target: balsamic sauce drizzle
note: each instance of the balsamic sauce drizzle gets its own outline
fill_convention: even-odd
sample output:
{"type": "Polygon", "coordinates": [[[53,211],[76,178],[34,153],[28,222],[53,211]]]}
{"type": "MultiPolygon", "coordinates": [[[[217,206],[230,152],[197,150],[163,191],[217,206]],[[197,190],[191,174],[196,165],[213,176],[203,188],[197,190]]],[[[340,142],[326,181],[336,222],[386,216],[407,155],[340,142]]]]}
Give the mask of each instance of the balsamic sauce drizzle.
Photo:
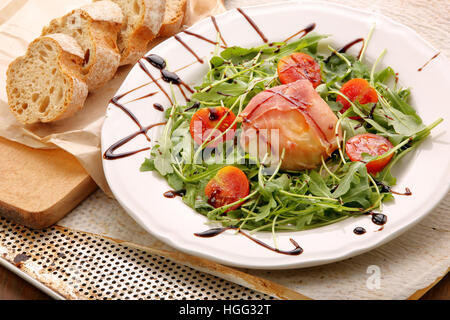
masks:
{"type": "Polygon", "coordinates": [[[271,246],[253,237],[239,229],[235,227],[225,227],[221,228],[215,228],[199,233],[193,234],[198,237],[207,238],[211,238],[219,235],[223,233],[228,230],[235,230],[242,235],[263,247],[277,253],[294,256],[303,253],[303,249],[299,246],[297,242],[291,238],[290,241],[295,247],[293,250],[287,251],[278,249],[271,246]]]}
{"type": "Polygon", "coordinates": [[[204,62],[193,50],[193,49],[188,46],[178,35],[175,35],[174,38],[181,44],[196,58],[199,63],[203,64],[204,62]]]}
{"type": "Polygon", "coordinates": [[[418,72],[422,71],[424,67],[425,67],[441,53],[439,52],[437,53],[426,62],[422,67],[418,68],[417,72],[418,70],[418,72]]]}
{"type": "Polygon", "coordinates": [[[366,230],[362,227],[356,227],[353,231],[355,234],[360,235],[361,235],[366,233],[366,230]]]}
{"type": "Polygon", "coordinates": [[[170,104],[173,104],[173,102],[169,95],[166,91],[153,76],[147,68],[142,61],[141,59],[138,63],[141,68],[152,80],[159,88],[161,91],[162,92],[163,92],[170,102],[170,104]]]}
{"type": "MultiPolygon", "coordinates": [[[[214,45],[218,45],[219,43],[215,41],[209,39],[199,34],[186,30],[182,31],[187,34],[198,38],[206,42],[210,43],[214,45]]],[[[228,48],[224,45],[220,45],[221,48],[228,48]]]]}
{"type": "Polygon", "coordinates": [[[185,93],[183,88],[179,85],[178,84],[179,89],[183,96],[186,101],[186,102],[190,102],[190,98],[188,97],[187,97],[186,93],[185,93]]]}
{"type": "Polygon", "coordinates": [[[377,104],[375,103],[374,103],[367,118],[369,119],[373,119],[374,112],[376,108],[377,104]]]}
{"type": "Polygon", "coordinates": [[[169,83],[177,85],[180,91],[187,102],[191,101],[190,100],[184,91],[183,87],[188,90],[191,94],[195,91],[191,89],[186,83],[182,81],[176,73],[164,69],[162,70],[161,71],[161,75],[163,80],[169,83]]]}
{"type": "Polygon", "coordinates": [[[142,148],[138,150],[116,154],[115,150],[124,145],[135,138],[141,134],[145,134],[151,129],[158,126],[164,125],[167,123],[166,122],[158,123],[142,128],[138,131],[118,141],[108,148],[104,154],[104,159],[109,160],[115,160],[127,157],[144,151],[150,150],[150,147],[142,148]]]}
{"type": "MultiPolygon", "coordinates": [[[[144,87],[152,84],[157,80],[161,80],[161,78],[159,78],[154,81],[153,80],[147,83],[141,85],[135,88],[134,88],[123,94],[120,96],[125,96],[140,89],[144,87]]],[[[194,62],[187,65],[176,70],[177,72],[185,69],[189,67],[195,63],[197,63],[198,62],[194,62]]]]}
{"type": "Polygon", "coordinates": [[[369,214],[372,216],[372,219],[371,219],[374,224],[382,226],[386,224],[387,220],[387,216],[381,213],[373,213],[373,212],[369,214]]]}
{"type": "Polygon", "coordinates": [[[363,38],[358,38],[356,39],[342,47],[342,48],[337,51],[340,53],[346,53],[350,48],[359,43],[362,43],[361,48],[357,57],[359,59],[362,53],[362,51],[364,47],[365,39],[363,38]]]}
{"type": "Polygon", "coordinates": [[[240,8],[237,8],[237,11],[243,15],[244,17],[258,34],[265,43],[269,42],[268,41],[268,40],[264,34],[251,18],[240,8]]]}
{"type": "Polygon", "coordinates": [[[397,195],[409,196],[413,195],[412,194],[411,190],[407,187],[406,186],[405,191],[406,192],[402,193],[394,191],[391,188],[390,192],[397,195]]]}
{"type": "Polygon", "coordinates": [[[398,195],[409,196],[413,195],[412,194],[411,190],[407,187],[405,188],[405,192],[403,193],[398,192],[391,190],[393,189],[389,186],[388,186],[381,182],[376,182],[377,185],[381,187],[381,192],[384,193],[390,193],[398,195]]]}
{"type": "MultiPolygon", "coordinates": [[[[194,93],[194,90],[190,88],[190,86],[183,82],[179,76],[174,72],[165,69],[166,65],[165,60],[161,57],[155,54],[152,54],[144,58],[146,60],[152,65],[156,68],[160,70],[161,74],[161,79],[168,83],[177,85],[180,91],[187,102],[191,101],[187,96],[183,89],[183,87],[188,90],[191,94],[194,93]]],[[[140,62],[141,67],[158,86],[161,90],[172,103],[172,101],[165,90],[161,87],[150,73],[148,69],[140,62]]]]}
{"type": "MultiPolygon", "coordinates": [[[[369,213],[364,213],[365,215],[369,215],[372,217],[371,220],[373,223],[379,226],[381,226],[377,231],[382,231],[384,228],[384,226],[387,222],[387,217],[385,214],[372,212],[367,212],[369,213]]],[[[354,227],[353,233],[357,235],[362,235],[366,233],[367,232],[365,228],[361,227],[356,227],[355,229],[354,227]]]]}
{"type": "Polygon", "coordinates": [[[221,40],[225,47],[229,47],[228,46],[226,42],[223,37],[218,25],[215,17],[213,16],[211,16],[211,20],[221,40]]]}
{"type": "Polygon", "coordinates": [[[162,112],[164,112],[164,107],[159,103],[154,103],[153,106],[155,110],[162,112]]]}
{"type": "Polygon", "coordinates": [[[160,70],[162,70],[166,68],[166,63],[164,59],[158,55],[154,54],[150,54],[150,55],[144,57],[144,59],[148,61],[151,65],[160,70]]]}
{"type": "Polygon", "coordinates": [[[143,127],[140,122],[134,114],[127,108],[122,104],[118,101],[126,95],[124,94],[122,95],[117,96],[113,98],[112,97],[111,103],[122,110],[127,116],[133,120],[140,129],[144,128],[143,127]]]}
{"type": "Polygon", "coordinates": [[[199,102],[195,102],[193,105],[185,109],[184,112],[186,112],[194,109],[198,109],[200,107],[200,103],[199,102]]]}
{"type": "Polygon", "coordinates": [[[210,108],[209,111],[210,115],[209,113],[209,118],[211,121],[215,121],[219,119],[219,114],[217,108],[210,108]]]}
{"type": "Polygon", "coordinates": [[[119,159],[133,155],[151,149],[148,147],[133,151],[117,154],[114,152],[119,148],[143,133],[145,135],[148,141],[151,141],[147,134],[149,130],[157,126],[163,125],[166,123],[159,123],[144,127],[132,112],[122,104],[118,101],[122,98],[127,94],[123,94],[113,98],[111,101],[112,104],[119,108],[137,125],[139,129],[137,132],[133,133],[118,141],[109,147],[105,152],[103,156],[105,160],[114,160],[119,159]]]}
{"type": "Polygon", "coordinates": [[[168,69],[165,69],[161,70],[161,75],[163,80],[169,83],[174,84],[178,86],[180,86],[180,85],[187,89],[190,93],[194,93],[194,90],[189,87],[186,83],[182,81],[180,77],[175,73],[167,70],[168,69]]]}
{"type": "Polygon", "coordinates": [[[159,92],[153,92],[151,93],[150,93],[146,95],[140,97],[132,100],[125,103],[123,104],[126,104],[137,101],[142,100],[146,98],[152,97],[153,96],[157,94],[159,92]]]}
{"type": "Polygon", "coordinates": [[[168,191],[163,194],[164,196],[165,197],[170,199],[174,198],[178,197],[176,196],[183,197],[185,195],[186,191],[185,190],[173,191],[175,190],[171,190],[169,191],[168,191]]]}
{"type": "MultiPolygon", "coordinates": [[[[357,58],[358,59],[361,57],[362,51],[364,47],[365,38],[358,38],[345,45],[336,52],[341,53],[346,53],[350,48],[359,43],[362,42],[362,45],[358,55],[357,58]]],[[[335,52],[334,52],[324,61],[327,62],[328,62],[330,58],[334,56],[335,54],[335,52]]]]}
{"type": "Polygon", "coordinates": [[[312,23],[308,25],[308,26],[292,35],[283,41],[283,42],[287,42],[293,38],[301,34],[301,35],[299,38],[299,39],[302,38],[315,29],[316,25],[316,23],[312,23]]]}
{"type": "Polygon", "coordinates": [[[361,122],[355,126],[354,129],[355,130],[356,130],[362,127],[363,126],[363,122],[361,122]]]}
{"type": "MultiPolygon", "coordinates": [[[[133,91],[135,90],[130,90],[130,91],[115,97],[110,102],[119,108],[139,127],[138,131],[129,135],[110,146],[105,152],[103,156],[105,160],[114,160],[123,158],[145,151],[150,150],[150,148],[148,147],[133,151],[116,154],[115,151],[138,136],[144,134],[149,142],[150,139],[147,133],[152,128],[166,124],[166,122],[157,123],[144,127],[132,112],[121,103],[118,101],[133,91]]],[[[166,70],[166,63],[163,58],[155,54],[150,55],[142,58],[161,71],[161,76],[163,80],[169,83],[173,83],[179,86],[180,90],[187,101],[189,101],[182,87],[182,86],[188,89],[192,93],[194,93],[192,89],[180,79],[176,73],[166,70]]],[[[172,104],[170,96],[153,76],[141,60],[138,63],[141,68],[152,80],[166,96],[172,104]]],[[[131,101],[130,102],[146,98],[157,94],[157,92],[153,92],[131,101]]],[[[152,106],[157,110],[163,112],[164,110],[163,105],[156,103],[152,106]]]]}

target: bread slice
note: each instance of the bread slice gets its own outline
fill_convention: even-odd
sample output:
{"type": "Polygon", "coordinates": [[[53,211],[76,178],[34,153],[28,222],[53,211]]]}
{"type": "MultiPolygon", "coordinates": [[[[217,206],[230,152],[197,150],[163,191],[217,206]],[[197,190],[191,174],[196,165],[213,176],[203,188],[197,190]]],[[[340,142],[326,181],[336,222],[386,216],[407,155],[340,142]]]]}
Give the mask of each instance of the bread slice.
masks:
{"type": "Polygon", "coordinates": [[[163,24],[159,33],[160,36],[167,37],[171,36],[176,33],[181,29],[185,14],[187,4],[187,0],[167,0],[166,5],[165,14],[163,24]]]}
{"type": "Polygon", "coordinates": [[[118,37],[118,44],[119,50],[122,56],[120,65],[134,64],[146,53],[149,42],[155,38],[158,34],[163,22],[165,9],[166,0],[111,0],[120,6],[125,17],[125,22],[118,37]]]}
{"type": "Polygon", "coordinates": [[[88,93],[88,88],[81,75],[81,68],[84,58],[84,53],[74,38],[64,34],[53,34],[40,37],[33,41],[29,46],[25,56],[19,57],[10,64],[7,71],[7,87],[8,103],[12,112],[19,121],[25,124],[30,124],[38,122],[49,122],[69,117],[82,108],[88,93]]]}
{"type": "Polygon", "coordinates": [[[77,9],[60,18],[52,20],[48,26],[43,28],[42,35],[58,33],[63,33],[71,36],[76,39],[83,50],[84,54],[84,60],[82,69],[82,73],[90,91],[92,91],[102,86],[112,78],[116,72],[120,62],[121,57],[116,43],[118,34],[121,29],[123,21],[123,15],[119,6],[111,1],[99,1],[77,9]]]}

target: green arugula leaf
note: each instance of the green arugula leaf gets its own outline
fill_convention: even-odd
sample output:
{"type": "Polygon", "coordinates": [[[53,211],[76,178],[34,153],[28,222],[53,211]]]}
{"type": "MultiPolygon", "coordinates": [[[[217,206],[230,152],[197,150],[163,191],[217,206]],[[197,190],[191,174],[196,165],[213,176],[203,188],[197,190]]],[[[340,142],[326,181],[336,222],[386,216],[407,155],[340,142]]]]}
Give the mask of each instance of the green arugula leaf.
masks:
{"type": "Polygon", "coordinates": [[[334,198],[338,198],[342,196],[347,193],[350,189],[352,181],[354,181],[359,182],[359,178],[357,175],[358,172],[361,175],[367,175],[367,171],[365,167],[365,164],[361,162],[353,162],[348,164],[348,171],[339,183],[338,187],[336,189],[332,194],[333,199],[334,198]]]}
{"type": "Polygon", "coordinates": [[[155,170],[154,162],[154,159],[152,159],[146,158],[144,162],[142,164],[140,168],[141,173],[142,172],[153,171],[155,170]]]}
{"type": "Polygon", "coordinates": [[[309,174],[310,179],[309,183],[310,191],[313,195],[321,197],[325,197],[332,198],[332,195],[324,180],[321,175],[317,172],[312,170],[309,174]]]}
{"type": "Polygon", "coordinates": [[[258,222],[264,219],[270,215],[271,209],[275,208],[277,204],[273,197],[270,197],[268,204],[264,205],[265,206],[260,207],[260,211],[258,215],[254,218],[256,222],[258,222]]]}
{"type": "Polygon", "coordinates": [[[218,102],[227,98],[228,97],[236,97],[242,95],[246,91],[248,87],[248,83],[241,80],[237,80],[232,83],[225,82],[220,84],[205,92],[198,92],[193,94],[192,98],[199,101],[218,102]]]}
{"type": "Polygon", "coordinates": [[[256,55],[260,52],[260,48],[249,48],[249,49],[236,46],[233,46],[228,48],[221,52],[221,57],[226,60],[230,61],[234,64],[239,64],[245,61],[247,61],[251,60],[256,57],[256,55]]]}

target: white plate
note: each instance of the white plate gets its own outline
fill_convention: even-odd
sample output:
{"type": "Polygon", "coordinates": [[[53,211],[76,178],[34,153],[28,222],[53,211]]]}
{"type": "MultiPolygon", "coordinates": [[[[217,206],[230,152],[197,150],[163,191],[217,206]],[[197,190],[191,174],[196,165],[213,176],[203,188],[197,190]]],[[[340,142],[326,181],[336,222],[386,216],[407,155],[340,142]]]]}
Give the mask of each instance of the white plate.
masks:
{"type": "MultiPolygon", "coordinates": [[[[309,1],[305,2],[291,2],[244,8],[245,13],[253,19],[270,41],[281,41],[314,21],[317,25],[315,31],[321,34],[332,34],[331,42],[336,47],[340,47],[359,37],[365,37],[375,22],[376,28],[365,55],[369,61],[374,61],[385,47],[388,51],[382,65],[390,65],[398,72],[403,85],[412,88],[412,102],[427,125],[440,117],[447,119],[434,130],[432,135],[419,149],[402,160],[393,173],[398,177],[398,191],[408,187],[413,191],[413,197],[396,196],[395,202],[384,206],[389,220],[382,231],[367,217],[352,218],[326,227],[302,232],[278,233],[278,244],[280,249],[289,250],[293,248],[288,238],[294,238],[305,251],[299,256],[282,255],[266,249],[232,231],[213,238],[199,238],[193,234],[209,229],[206,218],[187,207],[180,198],[167,199],[162,194],[170,189],[164,179],[158,178],[153,172],[141,173],[138,169],[149,152],[143,152],[123,159],[103,162],[106,178],[116,198],[135,220],[149,232],[166,243],[182,251],[232,266],[265,269],[283,269],[305,267],[333,262],[365,252],[393,239],[422,219],[440,200],[447,192],[450,180],[450,152],[448,92],[450,88],[449,67],[447,59],[441,54],[433,60],[419,73],[418,69],[438,52],[410,29],[379,15],[342,6],[309,1]],[[358,236],[353,233],[353,229],[358,226],[364,227],[368,233],[358,236]]],[[[176,73],[188,84],[195,85],[200,83],[207,70],[207,64],[201,64],[173,37],[155,47],[151,52],[166,58],[168,69],[173,71],[188,66],[176,73]]],[[[232,10],[216,17],[217,22],[228,45],[249,47],[263,44],[261,38],[237,10],[232,10]]],[[[102,133],[102,152],[118,140],[136,131],[138,127],[123,111],[111,104],[108,109],[102,133]]],[[[153,103],[158,102],[168,107],[168,99],[161,92],[153,97],[125,104],[145,126],[163,120],[163,114],[152,107],[153,103]]],[[[149,82],[148,76],[137,65],[131,72],[117,94],[121,94],[149,82]]],[[[214,49],[213,45],[181,32],[180,38],[191,46],[200,57],[209,57],[214,49]]],[[[189,29],[210,39],[216,39],[217,33],[210,19],[205,19],[189,29]]],[[[145,137],[141,135],[117,151],[129,151],[149,145],[145,137]]],[[[123,101],[129,101],[159,89],[154,84],[150,84],[128,95],[123,101]]],[[[273,246],[271,233],[257,233],[255,237],[273,246]]],[[[150,132],[151,137],[159,137],[161,127],[150,132]]],[[[154,77],[159,77],[159,70],[149,67],[154,77]]],[[[169,91],[169,87],[164,81],[159,82],[169,91]]],[[[354,47],[350,52],[357,54],[358,48],[354,47]]],[[[184,101],[180,94],[177,99],[184,101]]]]}

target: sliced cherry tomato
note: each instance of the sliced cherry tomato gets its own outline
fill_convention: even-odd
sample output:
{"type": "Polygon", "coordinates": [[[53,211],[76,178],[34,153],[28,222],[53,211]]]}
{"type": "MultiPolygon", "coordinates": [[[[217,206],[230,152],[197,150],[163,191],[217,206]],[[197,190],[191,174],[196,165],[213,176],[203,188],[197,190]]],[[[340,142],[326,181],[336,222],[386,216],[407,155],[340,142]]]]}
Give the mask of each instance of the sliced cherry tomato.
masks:
{"type": "MultiPolygon", "coordinates": [[[[232,125],[236,118],[232,111],[225,107],[216,107],[212,108],[203,108],[197,111],[193,116],[190,123],[190,132],[192,137],[197,144],[202,145],[206,140],[211,141],[220,136],[232,125]],[[221,122],[219,126],[215,129],[219,122],[221,122]]],[[[233,139],[234,137],[237,125],[235,123],[231,129],[223,136],[214,142],[209,144],[208,147],[214,148],[222,142],[233,139]]]]}
{"type": "MultiPolygon", "coordinates": [[[[343,94],[352,102],[358,102],[363,105],[369,103],[377,103],[378,99],[377,92],[370,85],[365,79],[359,78],[354,78],[345,83],[342,87],[340,91],[343,94]]],[[[351,105],[346,99],[339,95],[335,101],[342,103],[343,107],[340,111],[340,113],[344,113],[351,105]]]]}
{"type": "MultiPolygon", "coordinates": [[[[364,153],[368,154],[372,156],[380,156],[384,154],[394,147],[389,140],[381,136],[374,134],[367,133],[363,134],[357,135],[349,139],[346,143],[346,152],[349,157],[351,161],[363,161],[362,154],[364,153]]],[[[379,172],[389,163],[392,158],[394,154],[392,154],[384,158],[376,160],[371,161],[366,164],[367,171],[370,173],[375,173],[379,172]]]]}
{"type": "MultiPolygon", "coordinates": [[[[210,180],[205,189],[205,194],[208,199],[208,203],[214,207],[217,208],[233,203],[245,197],[249,194],[249,182],[244,172],[238,168],[233,166],[227,166],[218,171],[214,178],[210,180]]],[[[238,204],[227,210],[228,211],[234,210],[240,207],[241,204],[238,204]]]]}
{"type": "Polygon", "coordinates": [[[294,82],[301,79],[308,79],[312,84],[315,89],[321,82],[321,70],[319,64],[310,56],[304,53],[296,52],[282,58],[278,63],[277,69],[279,78],[281,83],[285,84],[289,83],[294,82]]]}

